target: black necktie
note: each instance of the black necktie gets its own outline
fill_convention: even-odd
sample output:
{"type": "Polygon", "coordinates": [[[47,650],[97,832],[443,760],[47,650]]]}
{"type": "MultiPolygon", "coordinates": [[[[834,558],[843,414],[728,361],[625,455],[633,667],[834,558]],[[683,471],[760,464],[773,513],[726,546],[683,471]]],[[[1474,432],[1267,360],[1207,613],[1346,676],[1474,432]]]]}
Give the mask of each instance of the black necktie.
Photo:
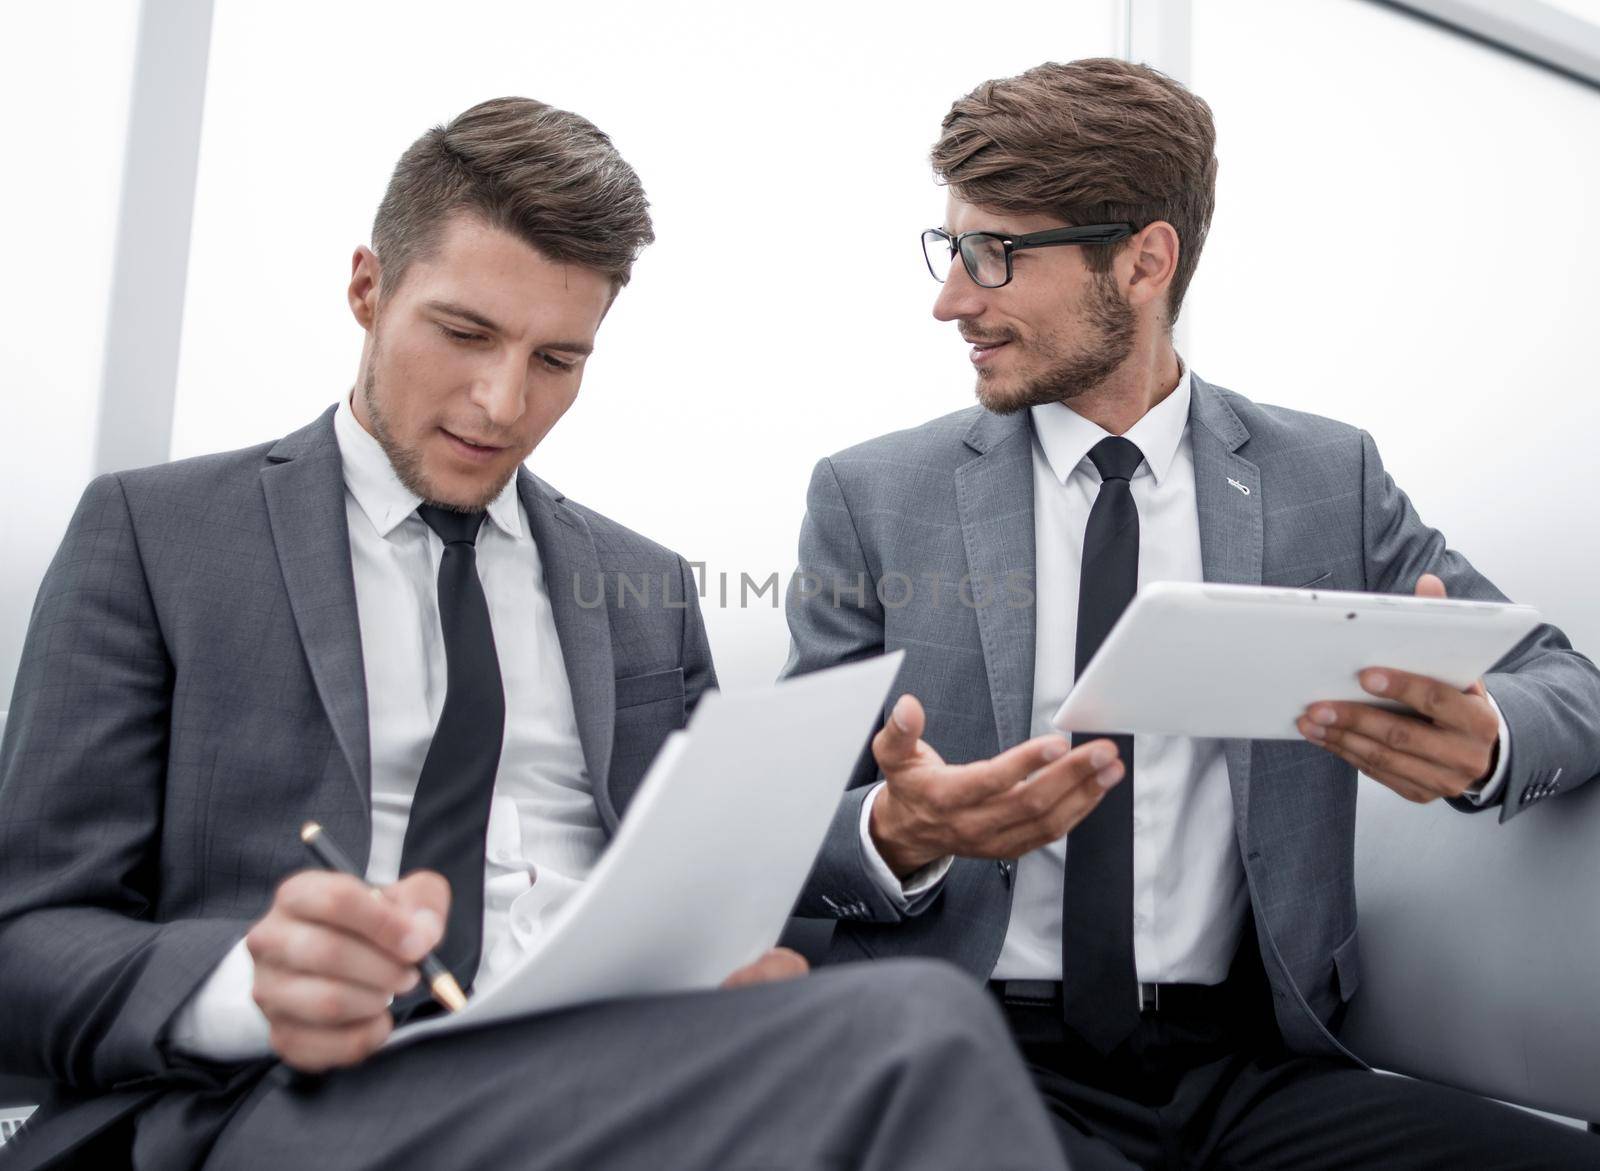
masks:
{"type": "MultiPolygon", "coordinates": [[[[1134,768],[1132,736],[1115,736],[1126,776],[1069,835],[1063,899],[1063,1007],[1066,1024],[1102,1053],[1108,1053],[1134,1030],[1140,1017],[1132,931],[1133,877],[1132,816],[1134,768]]],[[[1129,482],[1143,459],[1139,448],[1127,439],[1109,436],[1088,453],[1103,479],[1086,527],[1081,571],[1075,661],[1079,677],[1136,592],[1139,554],[1139,519],[1129,482]]],[[[1074,733],[1074,746],[1099,737],[1096,733],[1074,733]]]]}
{"type": "MultiPolygon", "coordinates": [[[[465,990],[470,986],[480,960],[485,872],[485,840],[494,783],[501,751],[505,712],[504,694],[487,603],[477,571],[475,541],[486,514],[457,512],[422,504],[417,513],[445,544],[437,581],[438,606],[447,662],[447,688],[441,714],[420,774],[403,842],[400,873],[425,868],[439,872],[450,882],[452,897],[444,939],[434,951],[465,990]]],[[[396,1001],[397,1015],[428,1002],[426,986],[396,1001]]]]}

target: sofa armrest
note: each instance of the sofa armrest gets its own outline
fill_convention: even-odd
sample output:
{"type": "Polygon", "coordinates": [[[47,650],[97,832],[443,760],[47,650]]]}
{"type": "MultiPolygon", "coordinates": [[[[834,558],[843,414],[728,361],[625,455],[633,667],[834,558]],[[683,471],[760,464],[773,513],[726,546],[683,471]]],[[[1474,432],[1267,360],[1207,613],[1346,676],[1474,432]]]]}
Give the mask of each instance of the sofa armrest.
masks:
{"type": "Polygon", "coordinates": [[[1372,1065],[1565,1116],[1600,1121],[1600,996],[1600,918],[1594,911],[1600,880],[1600,782],[1560,796],[1502,824],[1495,817],[1462,815],[1441,803],[1418,807],[1363,777],[1357,811],[1356,879],[1363,976],[1341,1031],[1341,1040],[1372,1065]]]}

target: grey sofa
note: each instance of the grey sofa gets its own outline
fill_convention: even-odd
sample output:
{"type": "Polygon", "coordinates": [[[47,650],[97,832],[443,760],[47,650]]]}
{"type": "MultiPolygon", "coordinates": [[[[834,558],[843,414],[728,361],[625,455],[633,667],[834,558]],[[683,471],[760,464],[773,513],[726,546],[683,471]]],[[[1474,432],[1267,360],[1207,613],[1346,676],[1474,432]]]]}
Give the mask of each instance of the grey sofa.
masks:
{"type": "Polygon", "coordinates": [[[1439,804],[1417,807],[1372,782],[1362,781],[1357,814],[1356,872],[1363,979],[1341,1031],[1344,1042],[1373,1066],[1588,1122],[1600,1133],[1600,785],[1599,781],[1535,806],[1502,825],[1493,812],[1465,816],[1439,804]]]}

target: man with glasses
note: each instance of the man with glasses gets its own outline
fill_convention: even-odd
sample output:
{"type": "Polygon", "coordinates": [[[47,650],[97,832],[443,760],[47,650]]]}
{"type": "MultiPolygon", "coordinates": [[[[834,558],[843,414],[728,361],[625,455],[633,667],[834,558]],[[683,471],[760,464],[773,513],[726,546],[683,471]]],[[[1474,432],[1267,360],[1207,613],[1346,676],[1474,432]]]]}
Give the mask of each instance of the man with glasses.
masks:
{"type": "Polygon", "coordinates": [[[829,961],[920,955],[948,957],[985,982],[1004,1010],[1075,1167],[1595,1166],[1600,1141],[1444,1087],[1373,1074],[1338,1041],[1338,1025],[1360,979],[1352,869],[1356,769],[1408,798],[1513,816],[1546,791],[1534,781],[1561,764],[1573,779],[1600,773],[1600,672],[1544,625],[1466,692],[1394,671],[1368,670],[1362,685],[1405,711],[1354,703],[1314,704],[1299,722],[1303,742],[1224,742],[1165,736],[1058,737],[1049,720],[1142,581],[1191,580],[1499,599],[1501,594],[1421,520],[1384,470],[1369,435],[1341,423],[1258,404],[1193,375],[1173,348],[1171,330],[1202,250],[1214,203],[1214,125],[1206,103],[1155,70],[1114,60],[1085,60],[982,84],[949,110],[931,161],[949,191],[945,223],[922,234],[924,257],[940,287],[933,312],[970,342],[979,406],[836,453],[815,467],[788,606],[791,676],[890,649],[906,650],[902,687],[842,803],[798,913],[836,920],[829,961]]]}

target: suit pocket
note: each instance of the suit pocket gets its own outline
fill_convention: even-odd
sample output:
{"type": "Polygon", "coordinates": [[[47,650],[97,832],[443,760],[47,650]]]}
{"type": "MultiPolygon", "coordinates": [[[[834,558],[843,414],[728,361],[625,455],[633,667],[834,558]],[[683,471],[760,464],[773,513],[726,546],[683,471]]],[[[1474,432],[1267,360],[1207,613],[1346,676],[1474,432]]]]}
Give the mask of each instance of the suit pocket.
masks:
{"type": "Polygon", "coordinates": [[[1352,997],[1359,986],[1361,978],[1361,967],[1357,932],[1353,931],[1333,952],[1333,961],[1338,994],[1341,1001],[1348,1002],[1352,997]]]}
{"type": "Polygon", "coordinates": [[[686,722],[684,677],[681,667],[670,670],[615,679],[615,720],[610,771],[607,782],[618,815],[625,813],[650,763],[669,734],[684,727],[686,722]]]}
{"type": "Polygon", "coordinates": [[[669,670],[615,679],[615,709],[620,710],[674,698],[682,700],[685,693],[683,671],[680,667],[669,670]]]}
{"type": "Polygon", "coordinates": [[[1310,589],[1318,586],[1330,580],[1333,576],[1333,571],[1329,570],[1321,573],[1310,580],[1293,587],[1297,589],[1310,589]]]}

